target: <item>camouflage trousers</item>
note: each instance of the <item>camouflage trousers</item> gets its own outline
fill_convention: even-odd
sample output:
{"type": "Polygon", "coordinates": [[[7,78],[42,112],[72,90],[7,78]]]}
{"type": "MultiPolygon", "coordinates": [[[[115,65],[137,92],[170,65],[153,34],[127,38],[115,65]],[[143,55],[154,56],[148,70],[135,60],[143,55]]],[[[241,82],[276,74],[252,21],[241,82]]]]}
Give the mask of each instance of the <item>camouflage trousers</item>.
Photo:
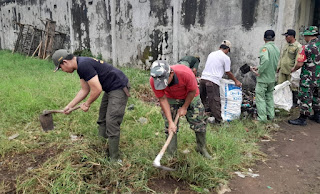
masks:
{"type": "Polygon", "coordinates": [[[306,115],[308,116],[311,114],[312,110],[316,111],[320,111],[320,92],[319,87],[305,87],[300,85],[300,89],[299,92],[298,97],[300,100],[300,114],[306,115]]]}
{"type": "MultiPolygon", "coordinates": [[[[206,132],[206,130],[207,120],[208,116],[206,116],[204,107],[202,103],[201,102],[200,96],[199,95],[193,99],[189,106],[187,110],[186,118],[190,126],[190,128],[196,132],[206,132]]],[[[171,114],[174,120],[176,116],[178,109],[184,104],[184,100],[172,99],[168,99],[168,101],[170,105],[171,114]]],[[[167,134],[168,125],[169,127],[168,121],[162,110],[162,115],[165,121],[165,131],[167,134]]],[[[179,128],[179,123],[178,121],[177,128],[177,133],[179,128]]]]}

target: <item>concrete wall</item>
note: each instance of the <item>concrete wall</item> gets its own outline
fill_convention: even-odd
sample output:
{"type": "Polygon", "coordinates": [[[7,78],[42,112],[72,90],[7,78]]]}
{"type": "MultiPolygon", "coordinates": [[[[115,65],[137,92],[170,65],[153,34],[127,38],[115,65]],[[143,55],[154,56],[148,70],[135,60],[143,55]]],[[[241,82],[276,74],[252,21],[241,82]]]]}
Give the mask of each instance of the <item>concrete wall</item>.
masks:
{"type": "Polygon", "coordinates": [[[248,74],[241,78],[238,68],[245,63],[257,65],[259,48],[263,45],[263,34],[265,30],[272,29],[276,31],[276,44],[280,47],[284,44],[284,39],[280,34],[291,28],[299,29],[301,23],[305,23],[307,19],[303,20],[297,13],[308,19],[308,10],[310,6],[306,0],[197,0],[61,0],[0,0],[1,15],[0,20],[0,49],[13,49],[17,37],[18,27],[13,21],[44,27],[40,19],[48,18],[57,22],[57,30],[68,34],[68,43],[66,47],[72,51],[79,49],[90,48],[94,55],[102,54],[103,58],[118,65],[137,66],[147,69],[152,61],[163,58],[173,64],[184,55],[199,55],[201,59],[201,69],[203,68],[207,55],[211,52],[217,50],[222,40],[227,39],[233,43],[230,55],[232,62],[232,70],[240,80],[244,80],[247,84],[251,83],[252,75],[248,74]]]}

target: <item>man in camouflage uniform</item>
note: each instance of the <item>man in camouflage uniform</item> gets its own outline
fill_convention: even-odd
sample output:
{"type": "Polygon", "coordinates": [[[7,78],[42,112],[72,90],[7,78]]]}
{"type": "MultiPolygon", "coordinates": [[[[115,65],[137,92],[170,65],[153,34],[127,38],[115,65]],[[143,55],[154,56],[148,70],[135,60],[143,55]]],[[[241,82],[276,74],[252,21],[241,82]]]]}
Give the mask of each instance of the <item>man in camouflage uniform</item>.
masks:
{"type": "MultiPolygon", "coordinates": [[[[288,29],[286,33],[282,34],[283,35],[284,35],[287,42],[282,51],[281,57],[277,68],[278,78],[278,84],[280,84],[286,81],[291,81],[291,69],[296,65],[297,61],[297,59],[301,50],[302,46],[295,38],[296,33],[293,29],[288,29]]],[[[297,106],[298,88],[291,85],[291,87],[293,95],[293,104],[295,107],[297,106]]]]}
{"type": "Polygon", "coordinates": [[[318,28],[315,26],[311,26],[306,28],[306,29],[303,33],[307,45],[304,45],[299,55],[297,65],[292,69],[292,73],[302,67],[300,78],[301,78],[300,85],[299,95],[298,96],[301,102],[300,105],[300,117],[294,120],[287,121],[291,124],[304,126],[308,123],[306,121],[313,108],[314,115],[309,118],[320,124],[320,100],[319,96],[320,78],[320,42],[317,37],[318,33],[318,28]]]}
{"type": "Polygon", "coordinates": [[[173,132],[174,135],[168,147],[168,154],[173,155],[177,149],[177,139],[178,125],[176,126],[173,121],[176,116],[186,116],[188,122],[191,128],[195,131],[197,144],[197,151],[201,153],[205,158],[212,159],[206,149],[206,126],[207,117],[205,114],[204,107],[201,102],[199,95],[199,91],[195,77],[191,69],[183,65],[177,65],[169,66],[167,62],[162,60],[154,61],[151,67],[151,71],[150,84],[157,98],[159,98],[160,105],[162,109],[162,113],[165,123],[167,138],[169,132],[173,132]]]}
{"type": "Polygon", "coordinates": [[[200,57],[198,56],[185,56],[179,60],[178,63],[179,64],[181,64],[185,65],[191,69],[195,75],[196,77],[197,75],[197,73],[200,61],[200,57]]]}

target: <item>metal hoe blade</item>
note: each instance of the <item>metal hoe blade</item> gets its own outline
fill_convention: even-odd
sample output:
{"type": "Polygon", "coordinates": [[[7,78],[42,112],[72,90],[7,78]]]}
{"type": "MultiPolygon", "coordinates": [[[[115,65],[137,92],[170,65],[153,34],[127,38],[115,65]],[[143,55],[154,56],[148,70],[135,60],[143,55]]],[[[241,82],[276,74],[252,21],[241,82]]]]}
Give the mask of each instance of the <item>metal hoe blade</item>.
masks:
{"type": "Polygon", "coordinates": [[[168,167],[162,166],[161,165],[159,166],[154,165],[153,166],[159,169],[161,169],[167,171],[174,171],[176,170],[168,167]]]}
{"type": "Polygon", "coordinates": [[[41,114],[39,117],[39,118],[42,128],[44,131],[53,130],[54,128],[53,118],[51,113],[47,114],[41,114]]]}
{"type": "MultiPolygon", "coordinates": [[[[44,131],[52,130],[54,129],[54,125],[53,120],[52,113],[62,113],[65,111],[61,110],[44,110],[42,114],[39,117],[40,122],[42,127],[44,131]]],[[[69,112],[71,112],[80,108],[80,106],[76,106],[76,107],[70,109],[69,112]]]]}

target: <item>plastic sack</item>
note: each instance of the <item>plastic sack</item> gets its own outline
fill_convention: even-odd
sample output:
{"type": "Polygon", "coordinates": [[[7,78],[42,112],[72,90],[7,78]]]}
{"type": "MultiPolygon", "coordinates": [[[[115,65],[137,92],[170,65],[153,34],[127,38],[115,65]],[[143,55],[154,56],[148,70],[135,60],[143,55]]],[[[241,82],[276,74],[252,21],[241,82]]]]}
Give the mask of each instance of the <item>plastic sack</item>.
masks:
{"type": "Polygon", "coordinates": [[[229,121],[240,118],[241,113],[242,95],[242,91],[240,87],[236,86],[235,85],[234,81],[225,79],[221,79],[220,84],[220,88],[221,108],[221,114],[223,121],[229,121]]]}
{"type": "Polygon", "coordinates": [[[290,88],[290,83],[288,80],[280,84],[275,86],[273,94],[275,108],[278,108],[283,109],[289,112],[293,104],[293,99],[292,92],[290,88]]]}
{"type": "Polygon", "coordinates": [[[290,80],[293,87],[298,88],[299,88],[300,81],[301,67],[300,69],[292,73],[291,74],[291,80],[290,80]]]}

